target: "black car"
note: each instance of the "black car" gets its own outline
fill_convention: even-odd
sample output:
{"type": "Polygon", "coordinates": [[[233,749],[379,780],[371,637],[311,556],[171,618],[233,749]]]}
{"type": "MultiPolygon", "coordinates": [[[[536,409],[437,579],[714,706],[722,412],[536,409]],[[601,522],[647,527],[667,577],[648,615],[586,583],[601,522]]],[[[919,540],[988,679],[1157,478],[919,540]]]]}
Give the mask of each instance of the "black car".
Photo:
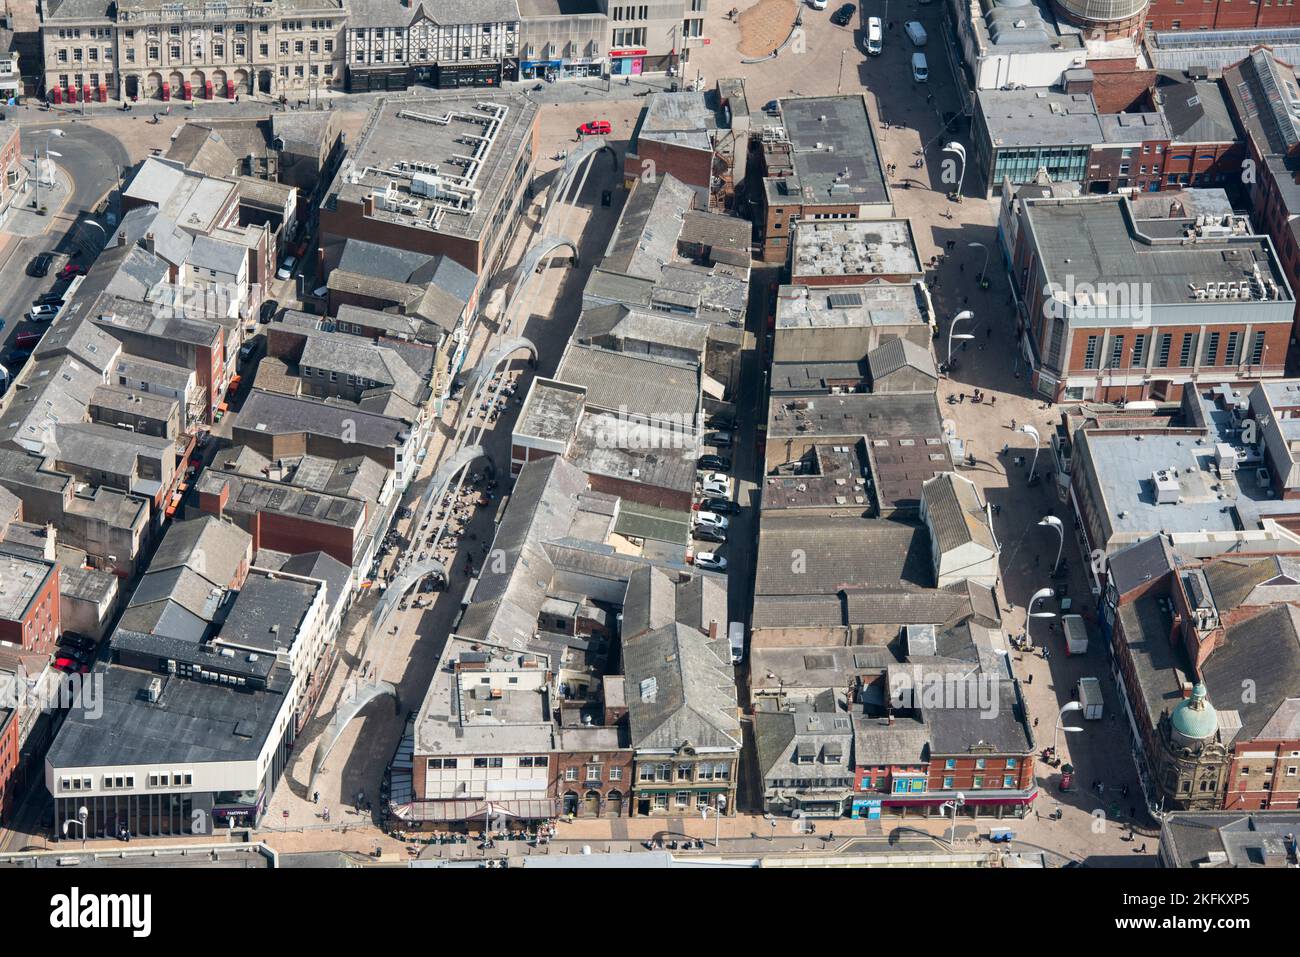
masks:
{"type": "Polygon", "coordinates": [[[763,112],[770,115],[778,114],[780,109],[778,100],[773,99],[767,102],[763,107],[763,112]]]}
{"type": "Polygon", "coordinates": [[[707,454],[700,457],[697,464],[699,470],[706,471],[715,471],[730,472],[732,465],[731,460],[723,456],[712,454],[707,454]]]}
{"type": "Polygon", "coordinates": [[[53,262],[53,256],[49,253],[39,253],[30,263],[27,270],[29,275],[35,277],[46,277],[53,262]]]}
{"type": "Polygon", "coordinates": [[[711,512],[721,515],[726,515],[739,514],[741,510],[739,505],[727,498],[715,497],[710,497],[702,500],[700,504],[700,510],[711,512]]]}
{"type": "Polygon", "coordinates": [[[32,303],[37,306],[44,305],[53,305],[60,308],[65,304],[65,300],[61,294],[52,292],[42,294],[32,303]]]}
{"type": "Polygon", "coordinates": [[[851,3],[846,3],[836,10],[830,19],[833,24],[841,26],[845,26],[849,24],[856,9],[855,5],[851,3]]]}
{"type": "Polygon", "coordinates": [[[261,305],[259,316],[259,322],[263,324],[270,323],[276,314],[279,308],[278,300],[268,299],[261,305]]]}
{"type": "Polygon", "coordinates": [[[706,525],[698,525],[693,529],[692,534],[694,539],[717,544],[722,544],[726,542],[726,534],[725,532],[706,525]]]}
{"type": "Polygon", "coordinates": [[[13,349],[6,353],[3,360],[4,364],[12,369],[24,363],[32,355],[31,350],[23,349],[13,349]]]}
{"type": "Polygon", "coordinates": [[[714,414],[706,417],[705,423],[707,428],[730,432],[734,430],[734,421],[732,417],[724,414],[714,414]]]}

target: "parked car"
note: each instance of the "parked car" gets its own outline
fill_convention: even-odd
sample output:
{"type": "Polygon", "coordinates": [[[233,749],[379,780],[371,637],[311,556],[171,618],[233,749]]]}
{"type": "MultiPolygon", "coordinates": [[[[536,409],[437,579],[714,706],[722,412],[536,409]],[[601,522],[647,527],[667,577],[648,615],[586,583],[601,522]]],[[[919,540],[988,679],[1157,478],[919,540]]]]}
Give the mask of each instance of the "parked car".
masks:
{"type": "Polygon", "coordinates": [[[286,280],[290,278],[297,265],[297,257],[290,255],[283,260],[276,274],[277,279],[286,280]]]}
{"type": "Polygon", "coordinates": [[[733,443],[733,434],[729,431],[721,430],[710,434],[706,438],[707,444],[717,447],[730,447],[733,443]]]}
{"type": "Polygon", "coordinates": [[[912,72],[914,81],[919,83],[928,81],[928,65],[925,54],[921,52],[915,52],[912,56],[912,72]]]}
{"type": "Polygon", "coordinates": [[[31,321],[38,322],[46,322],[52,320],[59,312],[59,307],[47,304],[45,305],[37,306],[29,310],[28,317],[31,321]]]}
{"type": "Polygon", "coordinates": [[[53,255],[49,253],[40,253],[32,259],[28,266],[27,271],[30,276],[37,277],[46,277],[53,262],[53,255]]]}
{"type": "Polygon", "coordinates": [[[722,472],[707,473],[702,477],[701,486],[703,491],[706,496],[730,497],[731,491],[730,478],[722,472]]]}
{"type": "Polygon", "coordinates": [[[68,657],[60,656],[55,659],[53,664],[56,669],[66,672],[76,672],[79,668],[79,664],[73,659],[68,657]]]}
{"type": "Polygon", "coordinates": [[[696,521],[697,525],[711,527],[716,529],[725,531],[729,526],[729,520],[719,514],[707,511],[701,511],[696,514],[696,521]]]}
{"type": "Polygon", "coordinates": [[[23,364],[32,354],[31,350],[27,349],[13,349],[5,353],[3,360],[4,364],[12,369],[15,369],[23,364]]]}
{"type": "Polygon", "coordinates": [[[60,636],[58,643],[61,645],[66,645],[76,648],[89,649],[93,650],[96,646],[96,642],[92,639],[86,636],[73,632],[63,632],[60,636]]]}
{"type": "Polygon", "coordinates": [[[706,525],[695,526],[692,532],[693,539],[709,542],[715,544],[724,544],[726,541],[726,532],[706,525]]]}
{"type": "Polygon", "coordinates": [[[731,416],[724,414],[718,413],[712,415],[706,416],[705,423],[706,427],[726,431],[734,431],[734,420],[731,416]]]}
{"type": "Polygon", "coordinates": [[[726,570],[727,566],[727,559],[714,552],[701,552],[696,554],[694,564],[698,567],[707,570],[717,571],[721,572],[726,570]]]}
{"type": "Polygon", "coordinates": [[[845,3],[829,18],[834,25],[845,26],[850,23],[853,15],[856,11],[856,5],[851,3],[845,3]]]}
{"type": "Polygon", "coordinates": [[[703,471],[716,471],[727,472],[731,470],[732,464],[730,459],[719,455],[711,454],[704,454],[698,459],[697,466],[698,470],[703,471]]]}
{"type": "Polygon", "coordinates": [[[924,26],[918,21],[912,20],[905,23],[905,31],[908,37],[916,47],[922,47],[926,46],[928,38],[924,26]]]}
{"type": "Polygon", "coordinates": [[[883,28],[881,18],[874,16],[868,19],[866,38],[866,52],[870,55],[880,55],[883,51],[883,28]]]}
{"type": "Polygon", "coordinates": [[[270,323],[278,311],[279,307],[278,300],[269,299],[263,302],[259,312],[259,322],[264,324],[270,323]]]}
{"type": "Polygon", "coordinates": [[[43,330],[24,330],[17,333],[14,338],[13,342],[16,347],[20,349],[29,349],[34,350],[35,346],[39,343],[43,335],[43,330]]]}
{"type": "Polygon", "coordinates": [[[585,136],[590,135],[609,135],[612,130],[611,124],[607,121],[603,120],[593,120],[582,124],[578,128],[578,133],[585,136]]]}
{"type": "Polygon", "coordinates": [[[763,106],[762,110],[765,114],[772,115],[777,115],[780,111],[779,101],[775,99],[769,101],[763,106]]]}
{"type": "Polygon", "coordinates": [[[53,305],[59,307],[63,307],[65,300],[61,293],[48,292],[41,295],[34,300],[33,305],[53,305]]]}
{"type": "Polygon", "coordinates": [[[69,262],[63,266],[59,273],[60,280],[69,280],[76,276],[83,276],[88,272],[85,266],[69,262]]]}
{"type": "Polygon", "coordinates": [[[739,505],[728,498],[710,497],[699,502],[699,509],[721,515],[730,515],[739,514],[741,510],[739,505]]]}
{"type": "Polygon", "coordinates": [[[808,0],[809,6],[815,10],[826,10],[828,5],[828,0],[808,0]]]}

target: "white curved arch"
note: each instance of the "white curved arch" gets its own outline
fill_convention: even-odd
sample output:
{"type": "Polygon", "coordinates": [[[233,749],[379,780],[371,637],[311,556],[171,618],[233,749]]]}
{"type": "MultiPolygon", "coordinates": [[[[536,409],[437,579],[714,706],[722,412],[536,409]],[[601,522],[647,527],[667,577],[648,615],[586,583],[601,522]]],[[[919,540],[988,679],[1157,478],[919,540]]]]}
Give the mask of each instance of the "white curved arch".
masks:
{"type": "Polygon", "coordinates": [[[498,366],[515,352],[526,349],[534,363],[538,357],[537,347],[528,339],[523,337],[511,337],[482,359],[466,377],[462,388],[457,428],[477,403],[484,388],[491,380],[498,366]]]}
{"type": "Polygon", "coordinates": [[[310,790],[328,755],[350,722],[372,701],[383,696],[392,696],[395,708],[400,712],[400,697],[395,686],[389,682],[378,681],[356,686],[356,693],[345,698],[337,707],[324,733],[313,758],[308,788],[310,790]]]}
{"type": "Polygon", "coordinates": [[[430,573],[439,572],[448,580],[449,576],[446,566],[436,559],[425,559],[411,564],[401,571],[393,583],[388,586],[379,602],[371,614],[369,623],[363,638],[359,654],[362,661],[366,660],[372,638],[383,628],[393,611],[414,585],[430,573]]]}

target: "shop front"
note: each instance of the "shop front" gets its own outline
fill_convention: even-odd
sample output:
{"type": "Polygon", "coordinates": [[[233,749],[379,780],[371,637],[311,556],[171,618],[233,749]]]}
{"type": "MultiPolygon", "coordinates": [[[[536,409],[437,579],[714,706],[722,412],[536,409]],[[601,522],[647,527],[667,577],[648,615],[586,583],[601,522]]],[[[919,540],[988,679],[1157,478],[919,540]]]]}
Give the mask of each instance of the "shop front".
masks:
{"type": "Polygon", "coordinates": [[[359,92],[405,90],[410,84],[410,75],[407,66],[397,66],[393,67],[348,67],[346,88],[348,92],[359,92]]]}
{"type": "Polygon", "coordinates": [[[634,48],[632,49],[618,49],[610,51],[611,74],[617,76],[633,76],[642,74],[645,69],[645,59],[648,51],[643,48],[634,48]]]}
{"type": "Polygon", "coordinates": [[[500,85],[502,76],[502,65],[499,60],[490,62],[439,64],[435,69],[435,85],[441,89],[452,89],[466,87],[494,87],[500,85]]]}
{"type": "Polygon", "coordinates": [[[519,80],[533,80],[540,79],[551,81],[603,76],[604,63],[603,59],[583,58],[568,59],[519,60],[518,74],[519,80]]]}
{"type": "MultiPolygon", "coordinates": [[[[1028,791],[999,791],[966,792],[962,794],[958,815],[973,818],[1024,818],[1038,794],[1035,788],[1028,791]]],[[[950,802],[957,800],[957,792],[928,792],[925,796],[907,795],[881,795],[878,799],[883,813],[903,817],[950,817],[952,813],[950,802]]],[[[871,795],[856,795],[854,805],[872,799],[871,795]]]]}

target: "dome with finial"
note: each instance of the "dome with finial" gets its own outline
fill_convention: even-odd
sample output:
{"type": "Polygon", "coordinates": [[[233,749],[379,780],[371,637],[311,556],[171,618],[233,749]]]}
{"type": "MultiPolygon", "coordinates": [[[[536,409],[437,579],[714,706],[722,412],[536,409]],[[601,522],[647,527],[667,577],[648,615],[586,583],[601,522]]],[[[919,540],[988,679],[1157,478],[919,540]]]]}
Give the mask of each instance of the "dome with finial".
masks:
{"type": "Polygon", "coordinates": [[[1174,709],[1171,716],[1171,726],[1175,737],[1190,742],[1201,742],[1213,736],[1218,728],[1217,712],[1208,700],[1206,686],[1199,682],[1193,687],[1191,697],[1180,702],[1174,709]]]}

